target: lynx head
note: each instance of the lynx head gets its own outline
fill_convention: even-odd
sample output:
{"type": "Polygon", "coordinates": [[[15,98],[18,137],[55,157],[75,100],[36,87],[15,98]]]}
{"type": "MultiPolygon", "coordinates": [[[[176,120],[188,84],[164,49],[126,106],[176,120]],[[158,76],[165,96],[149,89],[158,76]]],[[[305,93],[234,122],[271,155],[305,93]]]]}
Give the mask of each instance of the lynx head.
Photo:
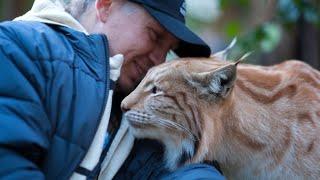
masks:
{"type": "Polygon", "coordinates": [[[207,147],[216,143],[220,140],[221,122],[219,118],[220,114],[223,113],[222,109],[226,108],[232,98],[232,91],[236,75],[236,63],[230,63],[212,60],[213,59],[188,58],[166,63],[151,69],[136,89],[122,101],[122,109],[126,112],[125,117],[129,122],[131,132],[138,138],[146,138],[158,140],[164,144],[166,150],[165,156],[168,169],[173,169],[183,164],[190,162],[202,162],[208,152],[207,147]]]}

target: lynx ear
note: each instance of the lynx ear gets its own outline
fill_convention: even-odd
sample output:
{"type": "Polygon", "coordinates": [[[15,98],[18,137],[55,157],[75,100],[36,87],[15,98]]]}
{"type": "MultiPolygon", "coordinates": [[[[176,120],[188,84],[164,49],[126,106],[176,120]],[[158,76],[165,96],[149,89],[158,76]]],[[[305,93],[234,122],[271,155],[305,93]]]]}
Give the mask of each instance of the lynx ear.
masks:
{"type": "Polygon", "coordinates": [[[251,52],[248,52],[238,59],[235,63],[235,65],[237,65],[243,61],[253,53],[253,51],[249,51],[251,52]]]}
{"type": "Polygon", "coordinates": [[[226,61],[229,54],[230,54],[230,50],[234,47],[237,41],[237,40],[236,36],[229,45],[229,46],[225,48],[225,49],[214,54],[209,57],[212,57],[218,60],[225,61],[226,61]]]}
{"type": "Polygon", "coordinates": [[[214,70],[210,72],[198,73],[193,75],[193,81],[192,85],[197,89],[198,89],[201,96],[222,97],[226,97],[229,93],[233,86],[236,78],[236,65],[237,64],[234,63],[230,64],[214,70]]]}

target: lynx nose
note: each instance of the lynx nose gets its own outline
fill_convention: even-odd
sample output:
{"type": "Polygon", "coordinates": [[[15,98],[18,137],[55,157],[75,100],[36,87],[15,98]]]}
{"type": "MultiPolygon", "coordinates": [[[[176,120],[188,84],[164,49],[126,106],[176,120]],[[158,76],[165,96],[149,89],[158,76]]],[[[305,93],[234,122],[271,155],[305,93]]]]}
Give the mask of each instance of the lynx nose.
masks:
{"type": "Polygon", "coordinates": [[[129,106],[128,108],[127,105],[125,103],[121,103],[121,110],[124,112],[126,112],[130,110],[129,106]]]}

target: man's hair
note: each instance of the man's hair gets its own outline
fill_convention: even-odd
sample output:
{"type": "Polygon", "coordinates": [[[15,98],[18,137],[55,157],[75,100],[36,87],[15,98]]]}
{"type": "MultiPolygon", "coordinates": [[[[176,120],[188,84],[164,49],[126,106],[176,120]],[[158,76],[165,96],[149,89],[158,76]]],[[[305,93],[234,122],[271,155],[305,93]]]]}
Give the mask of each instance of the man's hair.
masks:
{"type": "Polygon", "coordinates": [[[95,0],[50,0],[59,6],[63,7],[65,11],[72,15],[74,18],[78,19],[87,9],[87,8],[95,2],[95,0]]]}

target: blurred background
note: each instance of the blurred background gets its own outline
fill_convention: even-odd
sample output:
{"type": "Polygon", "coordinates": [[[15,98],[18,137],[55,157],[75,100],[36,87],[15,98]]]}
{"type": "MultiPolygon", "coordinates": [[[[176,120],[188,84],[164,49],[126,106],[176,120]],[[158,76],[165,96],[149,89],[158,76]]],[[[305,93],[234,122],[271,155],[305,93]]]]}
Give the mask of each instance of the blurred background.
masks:
{"type": "MultiPolygon", "coordinates": [[[[320,0],[186,0],[187,6],[187,24],[210,45],[212,52],[216,52],[225,48],[235,36],[239,40],[228,59],[235,60],[248,51],[253,51],[253,53],[246,62],[256,64],[269,65],[290,59],[298,59],[306,62],[315,68],[320,69],[320,0]]],[[[0,0],[0,21],[9,20],[25,13],[32,6],[33,0],[0,0]]]]}

